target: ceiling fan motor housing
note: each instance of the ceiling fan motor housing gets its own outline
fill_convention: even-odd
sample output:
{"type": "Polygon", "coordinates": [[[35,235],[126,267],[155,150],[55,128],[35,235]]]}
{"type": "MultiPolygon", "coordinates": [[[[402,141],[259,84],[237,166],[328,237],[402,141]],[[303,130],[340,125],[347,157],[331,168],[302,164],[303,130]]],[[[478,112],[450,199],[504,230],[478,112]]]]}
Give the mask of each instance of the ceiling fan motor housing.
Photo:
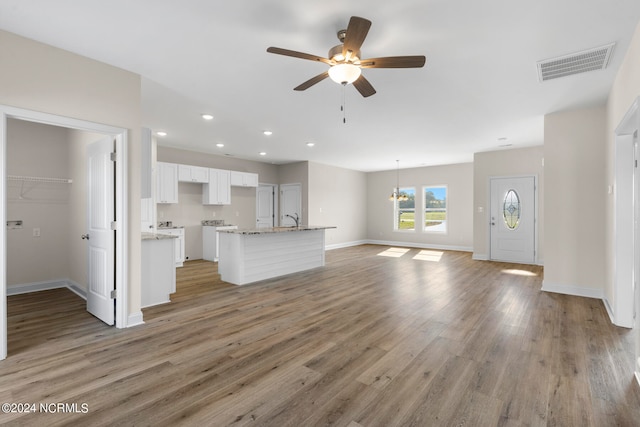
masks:
{"type": "MultiPolygon", "coordinates": [[[[343,45],[341,44],[335,46],[330,49],[328,54],[328,58],[338,63],[343,62],[347,59],[343,55],[343,45]]],[[[349,62],[354,62],[359,61],[360,57],[360,50],[356,51],[350,56],[349,62]]]]}

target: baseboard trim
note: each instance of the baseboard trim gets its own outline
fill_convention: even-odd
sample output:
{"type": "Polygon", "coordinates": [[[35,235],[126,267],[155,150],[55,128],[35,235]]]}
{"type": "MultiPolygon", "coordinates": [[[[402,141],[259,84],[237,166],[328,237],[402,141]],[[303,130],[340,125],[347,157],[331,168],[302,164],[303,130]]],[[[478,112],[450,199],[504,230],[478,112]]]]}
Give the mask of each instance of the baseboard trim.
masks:
{"type": "Polygon", "coordinates": [[[473,253],[472,258],[474,260],[487,261],[489,260],[489,256],[486,254],[479,254],[473,253]]]}
{"type": "Polygon", "coordinates": [[[142,311],[137,311],[139,312],[132,313],[128,315],[126,328],[128,328],[141,325],[146,323],[143,320],[143,315],[142,311]]]}
{"type": "Polygon", "coordinates": [[[542,287],[541,291],[563,294],[604,300],[605,298],[604,291],[600,289],[589,288],[571,285],[563,285],[551,283],[543,280],[542,287]]]}
{"type": "Polygon", "coordinates": [[[367,240],[366,240],[361,244],[372,244],[386,246],[394,246],[414,248],[423,249],[430,249],[445,250],[456,251],[471,252],[474,250],[470,247],[462,246],[432,244],[411,242],[397,241],[367,240]]]}
{"type": "Polygon", "coordinates": [[[615,324],[615,318],[609,300],[605,297],[604,299],[603,297],[603,302],[608,315],[612,324],[615,324]]]}
{"type": "Polygon", "coordinates": [[[63,288],[67,288],[82,298],[86,300],[86,291],[77,283],[69,279],[57,279],[59,280],[46,281],[22,284],[7,286],[7,296],[23,294],[48,290],[63,288]]]}
{"type": "Polygon", "coordinates": [[[325,250],[331,250],[350,247],[362,245],[367,243],[367,241],[365,240],[359,240],[361,241],[356,241],[327,245],[325,246],[325,250]]]}

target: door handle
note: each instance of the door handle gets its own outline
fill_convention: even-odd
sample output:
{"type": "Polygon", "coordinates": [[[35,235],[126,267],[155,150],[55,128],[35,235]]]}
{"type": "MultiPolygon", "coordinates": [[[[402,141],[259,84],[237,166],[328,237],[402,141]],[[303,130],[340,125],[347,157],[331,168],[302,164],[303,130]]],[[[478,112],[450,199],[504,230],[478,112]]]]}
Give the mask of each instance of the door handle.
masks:
{"type": "Polygon", "coordinates": [[[81,237],[81,239],[86,240],[84,239],[89,240],[90,237],[89,234],[82,234],[81,237]]]}

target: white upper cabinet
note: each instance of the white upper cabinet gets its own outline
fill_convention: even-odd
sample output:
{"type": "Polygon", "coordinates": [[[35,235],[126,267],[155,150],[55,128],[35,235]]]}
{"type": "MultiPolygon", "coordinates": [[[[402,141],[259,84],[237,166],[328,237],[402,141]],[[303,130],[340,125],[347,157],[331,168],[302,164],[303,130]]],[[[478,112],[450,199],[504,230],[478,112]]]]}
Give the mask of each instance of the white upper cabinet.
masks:
{"type": "Polygon", "coordinates": [[[252,173],[233,171],[231,171],[231,186],[252,187],[258,187],[258,174],[252,173]]]}
{"type": "Polygon", "coordinates": [[[209,183],[209,169],[204,167],[178,164],[178,181],[182,182],[209,183]]]}
{"type": "Polygon", "coordinates": [[[231,203],[230,196],[231,192],[230,187],[230,178],[231,174],[229,170],[209,169],[209,180],[207,184],[203,185],[203,204],[208,205],[228,205],[231,203]]]}
{"type": "Polygon", "coordinates": [[[157,190],[156,199],[157,203],[178,203],[178,165],[171,163],[157,162],[157,190]]]}

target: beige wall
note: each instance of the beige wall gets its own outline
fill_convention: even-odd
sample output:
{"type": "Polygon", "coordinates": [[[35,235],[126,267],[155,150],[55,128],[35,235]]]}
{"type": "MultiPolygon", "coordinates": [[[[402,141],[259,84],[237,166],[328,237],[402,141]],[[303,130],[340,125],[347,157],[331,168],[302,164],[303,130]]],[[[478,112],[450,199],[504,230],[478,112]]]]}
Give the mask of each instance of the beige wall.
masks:
{"type": "Polygon", "coordinates": [[[543,158],[544,148],[541,146],[476,153],[474,157],[474,194],[473,245],[474,259],[490,259],[489,217],[490,211],[490,177],[527,175],[534,175],[538,177],[538,229],[537,244],[538,248],[537,259],[538,263],[542,263],[544,256],[544,187],[543,158]]]}
{"type": "MultiPolygon", "coordinates": [[[[606,129],[606,173],[605,177],[607,184],[615,186],[614,176],[615,172],[615,130],[633,103],[640,95],[640,22],[637,27],[623,62],[619,70],[609,95],[607,106],[606,129]]],[[[607,249],[605,295],[609,302],[613,303],[615,299],[613,294],[614,284],[614,241],[615,237],[614,226],[614,197],[608,197],[606,203],[606,245],[607,249]]]]}
{"type": "Polygon", "coordinates": [[[0,104],[89,121],[128,129],[128,207],[129,227],[128,257],[129,313],[138,313],[140,308],[140,173],[141,85],[140,76],[111,66],[0,30],[0,56],[3,60],[0,69],[0,104]]]}
{"type": "Polygon", "coordinates": [[[559,291],[565,289],[570,293],[597,296],[602,294],[606,278],[606,234],[607,200],[611,197],[607,194],[606,173],[606,112],[604,107],[598,108],[560,112],[545,116],[545,138],[544,153],[546,182],[544,215],[546,219],[544,232],[545,242],[545,269],[544,288],[559,291]]]}
{"type": "Polygon", "coordinates": [[[471,251],[473,243],[473,163],[451,165],[406,169],[400,170],[400,187],[407,187],[412,186],[416,188],[416,206],[421,203],[421,190],[423,186],[434,185],[448,185],[448,232],[445,234],[420,232],[393,231],[393,204],[388,197],[396,186],[396,171],[373,172],[367,174],[367,238],[372,241],[394,243],[393,242],[471,251]]]}
{"type": "Polygon", "coordinates": [[[325,244],[330,247],[337,247],[345,245],[352,245],[366,240],[367,208],[366,197],[367,193],[366,189],[367,183],[366,173],[315,163],[309,161],[309,187],[308,224],[315,225],[334,226],[338,228],[327,230],[325,234],[325,244]]]}
{"type": "MultiPolygon", "coordinates": [[[[23,220],[23,229],[7,230],[7,286],[62,280],[68,278],[68,272],[70,259],[68,249],[70,240],[69,225],[71,184],[7,181],[7,220],[23,220]],[[33,237],[34,228],[40,229],[40,237],[33,237]]],[[[7,175],[58,178],[70,178],[68,163],[69,143],[67,129],[17,120],[9,120],[7,128],[7,175]]]]}

